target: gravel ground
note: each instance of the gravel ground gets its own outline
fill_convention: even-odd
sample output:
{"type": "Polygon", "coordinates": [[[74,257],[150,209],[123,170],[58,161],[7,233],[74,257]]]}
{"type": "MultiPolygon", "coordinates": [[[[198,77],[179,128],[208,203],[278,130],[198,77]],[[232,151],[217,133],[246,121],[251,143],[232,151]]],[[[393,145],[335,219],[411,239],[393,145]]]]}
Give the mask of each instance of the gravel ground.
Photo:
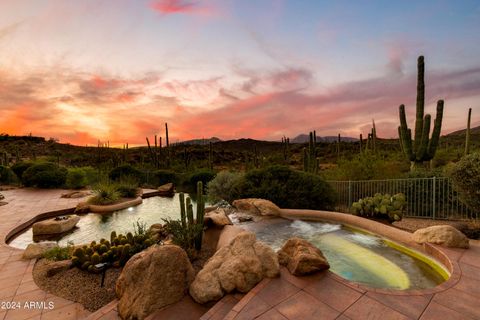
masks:
{"type": "Polygon", "coordinates": [[[421,219],[415,218],[404,218],[400,221],[394,222],[392,226],[411,232],[413,232],[419,229],[424,228],[431,226],[438,225],[443,225],[447,224],[452,226],[458,229],[466,234],[469,238],[474,239],[478,239],[480,231],[480,221],[466,221],[444,220],[421,219]]]}
{"type": "Polygon", "coordinates": [[[49,261],[45,259],[40,259],[35,265],[33,271],[34,282],[42,289],[57,296],[80,303],[88,310],[93,312],[115,299],[115,284],[121,272],[121,268],[111,268],[107,270],[106,274],[104,287],[100,287],[102,274],[92,274],[77,268],[73,268],[57,274],[52,277],[46,277],[46,272],[49,261]]]}

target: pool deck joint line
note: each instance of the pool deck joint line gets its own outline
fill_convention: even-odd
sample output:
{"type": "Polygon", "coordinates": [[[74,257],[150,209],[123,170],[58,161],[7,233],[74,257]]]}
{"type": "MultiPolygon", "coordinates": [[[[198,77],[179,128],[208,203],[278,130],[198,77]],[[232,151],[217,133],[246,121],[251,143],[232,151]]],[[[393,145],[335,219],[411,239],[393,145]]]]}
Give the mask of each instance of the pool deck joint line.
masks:
{"type": "MultiPolygon", "coordinates": [[[[471,241],[471,248],[467,250],[434,247],[441,250],[448,258],[455,270],[449,285],[440,290],[410,290],[405,293],[378,289],[366,288],[347,281],[330,272],[325,272],[305,277],[293,277],[285,268],[281,268],[281,276],[273,279],[266,279],[261,282],[245,296],[236,296],[228,295],[202,316],[201,320],[226,319],[352,319],[480,319],[480,245],[480,241],[471,241]]],[[[9,310],[0,309],[0,320],[47,319],[119,319],[116,308],[118,304],[115,300],[92,314],[79,304],[48,293],[37,287],[33,280],[32,270],[35,260],[22,260],[23,251],[9,246],[5,243],[5,239],[12,230],[43,213],[71,208],[85,199],[65,199],[59,197],[67,190],[43,190],[24,188],[2,191],[8,204],[0,207],[0,302],[14,301],[22,304],[21,308],[9,310]],[[54,302],[55,309],[23,308],[25,302],[54,302]]],[[[150,319],[160,319],[155,314],[150,319]]],[[[144,190],[147,194],[154,190],[144,190]]]]}

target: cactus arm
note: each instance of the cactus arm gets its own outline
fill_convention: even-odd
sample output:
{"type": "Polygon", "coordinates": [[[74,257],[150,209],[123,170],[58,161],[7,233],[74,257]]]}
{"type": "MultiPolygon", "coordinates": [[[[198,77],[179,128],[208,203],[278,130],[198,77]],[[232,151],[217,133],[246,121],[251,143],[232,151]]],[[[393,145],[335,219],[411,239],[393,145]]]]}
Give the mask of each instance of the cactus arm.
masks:
{"type": "Polygon", "coordinates": [[[443,115],[444,101],[440,99],[437,103],[437,110],[436,117],[434,122],[434,126],[431,139],[430,140],[428,147],[428,159],[425,160],[432,160],[435,155],[439,142],[441,130],[443,115]]]}
{"type": "Polygon", "coordinates": [[[186,206],[187,216],[188,224],[189,226],[194,224],[193,209],[193,208],[190,197],[187,197],[186,200],[186,206]]]}
{"type": "Polygon", "coordinates": [[[186,228],[187,225],[186,220],[186,213],[185,202],[185,198],[184,193],[180,193],[179,196],[180,205],[181,215],[181,219],[182,227],[185,228],[186,228]]]}
{"type": "Polygon", "coordinates": [[[204,215],[205,205],[203,197],[203,185],[201,181],[197,181],[197,213],[196,226],[200,226],[194,230],[198,233],[195,239],[194,243],[196,250],[201,250],[203,236],[204,220],[204,215]]]}
{"type": "Polygon", "coordinates": [[[413,152],[412,147],[411,130],[408,128],[406,118],[405,110],[405,106],[403,104],[399,106],[400,127],[399,128],[400,133],[399,137],[401,140],[401,145],[403,148],[404,152],[411,162],[415,159],[415,155],[413,152]]]}
{"type": "Polygon", "coordinates": [[[424,57],[419,55],[417,63],[417,87],[416,110],[415,132],[414,143],[414,151],[416,154],[421,147],[423,133],[424,119],[424,99],[425,95],[424,72],[424,57]]]}
{"type": "Polygon", "coordinates": [[[428,155],[427,150],[428,152],[429,138],[431,121],[431,117],[430,114],[426,114],[424,118],[423,123],[423,130],[421,140],[420,147],[417,153],[416,154],[416,161],[419,162],[427,161],[428,155]]]}
{"type": "Polygon", "coordinates": [[[303,151],[303,168],[306,173],[308,170],[308,156],[306,148],[304,146],[303,151]]]}

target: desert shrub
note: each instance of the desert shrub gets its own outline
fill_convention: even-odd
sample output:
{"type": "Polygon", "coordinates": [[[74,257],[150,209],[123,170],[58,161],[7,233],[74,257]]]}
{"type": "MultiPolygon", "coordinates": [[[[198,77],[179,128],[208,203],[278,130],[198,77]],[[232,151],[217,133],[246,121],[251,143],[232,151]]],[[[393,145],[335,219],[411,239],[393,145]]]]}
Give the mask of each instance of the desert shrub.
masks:
{"type": "Polygon", "coordinates": [[[296,171],[284,166],[273,166],[268,168],[253,170],[245,174],[238,182],[235,187],[238,192],[234,198],[263,198],[271,201],[283,208],[316,209],[322,209],[326,210],[333,209],[337,195],[328,183],[317,175],[296,171]]]}
{"type": "Polygon", "coordinates": [[[119,193],[121,197],[129,198],[133,198],[137,196],[139,183],[136,179],[129,176],[120,179],[116,184],[116,189],[119,193]]]}
{"type": "Polygon", "coordinates": [[[158,170],[153,173],[153,175],[151,179],[151,184],[155,185],[156,186],[160,186],[164,184],[172,182],[173,183],[178,183],[178,178],[174,171],[167,170],[158,170]]]}
{"type": "Polygon", "coordinates": [[[141,181],[143,177],[143,173],[132,166],[128,164],[125,164],[111,170],[109,174],[109,178],[114,181],[118,181],[122,178],[130,177],[136,179],[137,181],[141,181]]]}
{"type": "Polygon", "coordinates": [[[95,169],[89,166],[85,166],[87,167],[81,167],[81,168],[85,175],[86,181],[86,185],[91,186],[103,179],[107,177],[102,177],[102,175],[95,169]]]}
{"type": "Polygon", "coordinates": [[[79,189],[83,188],[87,185],[87,181],[85,173],[83,169],[79,168],[69,168],[68,171],[66,181],[66,187],[70,189],[79,189]]]}
{"type": "Polygon", "coordinates": [[[55,247],[45,252],[42,256],[46,259],[56,261],[61,261],[70,259],[72,255],[73,249],[73,242],[68,242],[67,246],[65,247],[55,247]]]}
{"type": "Polygon", "coordinates": [[[172,235],[172,239],[173,243],[183,248],[187,253],[190,258],[192,258],[194,254],[194,242],[203,231],[203,225],[199,224],[189,224],[188,227],[183,227],[181,220],[166,219],[162,219],[164,223],[164,227],[167,233],[172,235]]]}
{"type": "Polygon", "coordinates": [[[217,202],[221,200],[225,200],[229,202],[233,201],[235,195],[239,191],[235,189],[243,175],[227,171],[221,171],[216,175],[214,179],[207,183],[207,193],[208,197],[211,202],[217,202]]]}
{"type": "Polygon", "coordinates": [[[7,184],[9,184],[16,183],[18,180],[16,175],[12,169],[6,166],[1,165],[0,168],[0,183],[7,184]]]}
{"type": "Polygon", "coordinates": [[[209,170],[200,170],[191,174],[187,182],[188,184],[187,188],[190,190],[196,190],[197,184],[200,180],[201,181],[205,189],[207,185],[209,181],[210,181],[215,177],[215,173],[209,170]]]}
{"type": "Polygon", "coordinates": [[[94,193],[94,195],[89,201],[90,203],[98,205],[106,205],[111,204],[120,199],[121,195],[117,189],[117,185],[109,181],[104,181],[96,184],[91,188],[94,193]]]}
{"type": "Polygon", "coordinates": [[[450,168],[449,173],[455,188],[458,191],[461,198],[470,208],[478,214],[480,211],[480,153],[477,152],[463,157],[463,158],[450,168]]]}
{"type": "Polygon", "coordinates": [[[395,221],[399,221],[402,219],[404,211],[406,207],[406,202],[405,195],[401,193],[396,194],[392,196],[389,194],[383,194],[378,193],[371,197],[367,197],[359,200],[353,203],[351,208],[351,212],[356,215],[367,217],[371,217],[384,218],[391,222],[395,221]]]}
{"type": "Polygon", "coordinates": [[[32,165],[23,173],[22,177],[22,181],[24,185],[28,187],[51,188],[61,187],[65,184],[67,175],[67,169],[59,166],[53,163],[46,162],[32,165]]]}
{"type": "Polygon", "coordinates": [[[34,164],[31,162],[18,162],[11,166],[11,168],[20,181],[22,178],[23,173],[30,167],[34,164]]]}

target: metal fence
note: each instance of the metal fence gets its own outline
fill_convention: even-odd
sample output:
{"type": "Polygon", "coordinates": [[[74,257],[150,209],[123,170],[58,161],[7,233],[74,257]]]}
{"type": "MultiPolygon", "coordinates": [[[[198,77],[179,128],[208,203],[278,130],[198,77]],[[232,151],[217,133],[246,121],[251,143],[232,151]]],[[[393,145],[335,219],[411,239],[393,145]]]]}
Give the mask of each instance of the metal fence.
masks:
{"type": "Polygon", "coordinates": [[[348,212],[353,202],[357,201],[362,198],[372,196],[377,193],[386,194],[392,194],[401,193],[405,194],[407,203],[406,210],[404,215],[408,217],[439,219],[476,219],[479,217],[463,203],[459,199],[458,194],[453,188],[449,178],[442,178],[435,177],[431,178],[400,179],[382,180],[340,181],[328,181],[332,186],[338,195],[337,210],[343,212],[348,212]]]}

